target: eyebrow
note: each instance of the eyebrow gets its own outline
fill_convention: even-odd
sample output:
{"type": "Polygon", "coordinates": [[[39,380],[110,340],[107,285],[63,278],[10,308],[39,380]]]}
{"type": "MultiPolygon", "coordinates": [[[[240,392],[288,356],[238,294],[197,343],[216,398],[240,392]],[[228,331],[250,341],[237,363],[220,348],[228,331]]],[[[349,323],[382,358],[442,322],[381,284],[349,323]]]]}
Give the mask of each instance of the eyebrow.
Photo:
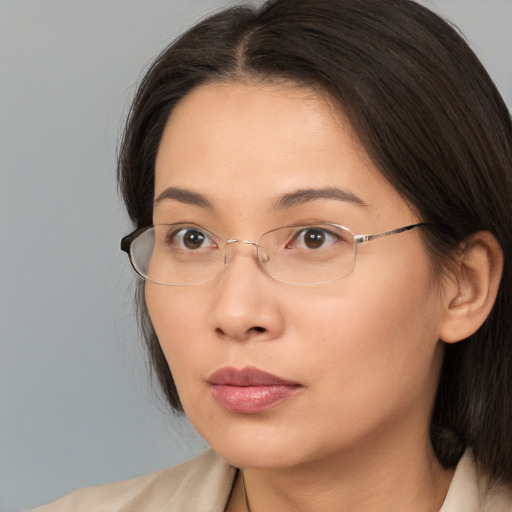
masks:
{"type": "Polygon", "coordinates": [[[363,200],[351,192],[335,187],[329,187],[331,188],[309,189],[300,189],[294,192],[282,195],[274,203],[274,209],[284,209],[299,205],[320,199],[332,199],[340,201],[352,203],[365,208],[367,205],[363,200]]]}
{"type": "Polygon", "coordinates": [[[156,205],[167,199],[178,201],[185,204],[193,205],[212,210],[214,209],[213,203],[202,194],[185,189],[174,187],[169,187],[157,196],[153,204],[156,205]]]}
{"type": "MultiPolygon", "coordinates": [[[[328,188],[312,189],[300,189],[293,192],[282,195],[274,201],[274,209],[284,209],[321,199],[332,199],[340,201],[352,203],[365,208],[367,205],[364,201],[354,194],[348,191],[335,187],[328,188]]],[[[177,187],[168,187],[155,199],[154,204],[156,205],[167,199],[178,201],[185,204],[194,205],[214,211],[214,204],[205,196],[199,193],[177,187]]]]}

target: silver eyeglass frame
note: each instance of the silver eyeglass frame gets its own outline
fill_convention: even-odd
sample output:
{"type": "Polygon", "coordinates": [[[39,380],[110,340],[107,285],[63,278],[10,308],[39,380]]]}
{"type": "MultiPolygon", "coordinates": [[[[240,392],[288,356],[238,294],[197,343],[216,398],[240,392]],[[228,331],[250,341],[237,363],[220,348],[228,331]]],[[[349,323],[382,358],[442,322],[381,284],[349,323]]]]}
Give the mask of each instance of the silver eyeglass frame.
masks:
{"type": "MultiPolygon", "coordinates": [[[[127,253],[132,267],[137,274],[145,280],[164,286],[190,286],[203,284],[215,279],[216,275],[205,281],[190,283],[165,283],[154,280],[143,274],[134,260],[132,255],[131,248],[134,241],[142,234],[148,230],[154,228],[155,224],[154,225],[138,228],[121,239],[120,247],[123,252],[127,253]]],[[[345,230],[352,235],[354,242],[354,247],[360,244],[411,230],[417,227],[421,227],[429,225],[428,223],[420,222],[378,233],[354,235],[350,229],[343,225],[331,223],[318,223],[317,226],[331,226],[345,230]]],[[[259,265],[265,273],[273,280],[284,283],[305,286],[323,284],[344,278],[351,274],[355,265],[356,251],[354,253],[354,265],[349,273],[326,281],[306,283],[282,280],[278,279],[272,275],[264,265],[265,261],[261,261],[260,253],[265,254],[264,247],[259,242],[229,238],[223,243],[227,246],[235,243],[239,243],[256,246],[257,252],[257,259],[259,265]]],[[[308,227],[304,225],[292,225],[273,229],[262,234],[259,239],[270,233],[285,228],[308,227]]]]}

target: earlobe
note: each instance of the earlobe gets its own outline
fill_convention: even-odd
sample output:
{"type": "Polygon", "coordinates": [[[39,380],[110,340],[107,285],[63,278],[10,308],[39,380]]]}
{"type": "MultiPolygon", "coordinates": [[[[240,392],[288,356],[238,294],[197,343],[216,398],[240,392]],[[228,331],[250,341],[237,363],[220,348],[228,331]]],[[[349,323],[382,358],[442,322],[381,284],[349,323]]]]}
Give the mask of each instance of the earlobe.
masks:
{"type": "Polygon", "coordinates": [[[494,304],[497,295],[503,267],[503,253],[500,245],[494,236],[490,232],[482,231],[470,236],[465,242],[450,283],[447,284],[445,291],[445,309],[441,320],[439,338],[446,343],[454,343],[465,339],[478,330],[489,314],[494,304]]]}

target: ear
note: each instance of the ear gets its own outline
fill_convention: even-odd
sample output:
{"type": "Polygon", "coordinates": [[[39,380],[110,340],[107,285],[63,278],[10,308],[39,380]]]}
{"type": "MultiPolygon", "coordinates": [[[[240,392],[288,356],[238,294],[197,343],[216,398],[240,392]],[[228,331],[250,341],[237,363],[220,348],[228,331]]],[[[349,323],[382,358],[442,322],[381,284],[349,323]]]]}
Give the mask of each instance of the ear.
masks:
{"type": "Polygon", "coordinates": [[[483,231],[472,234],[463,244],[462,251],[451,279],[447,282],[444,290],[445,294],[445,309],[441,319],[439,337],[443,342],[452,343],[463,340],[478,330],[488,316],[494,304],[497,295],[503,268],[503,253],[500,245],[496,239],[490,232],[483,231]]]}

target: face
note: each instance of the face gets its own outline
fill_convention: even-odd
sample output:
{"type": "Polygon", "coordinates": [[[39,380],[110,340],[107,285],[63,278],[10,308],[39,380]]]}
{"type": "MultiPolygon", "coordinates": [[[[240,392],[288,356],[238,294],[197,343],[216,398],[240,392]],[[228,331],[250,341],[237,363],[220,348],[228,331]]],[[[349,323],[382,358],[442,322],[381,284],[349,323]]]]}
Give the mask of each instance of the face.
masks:
{"type": "MultiPolygon", "coordinates": [[[[432,276],[432,268],[418,229],[358,245],[355,267],[350,275],[328,283],[304,286],[278,282],[267,275],[258,263],[254,245],[232,244],[229,260],[213,280],[200,285],[164,286],[146,281],[146,300],[151,319],[168,362],[187,416],[206,441],[227,460],[240,467],[290,467],[331,457],[344,457],[370,450],[389,450],[398,445],[427,445],[429,417],[435,393],[442,353],[437,336],[442,313],[440,288],[432,276]]],[[[313,91],[289,86],[222,83],[198,87],[176,106],[163,135],[156,162],[155,197],[165,197],[155,202],[154,224],[187,223],[207,229],[221,238],[257,241],[263,233],[282,226],[327,222],[348,226],[354,234],[377,233],[417,222],[418,218],[379,173],[356,140],[347,122],[313,91]],[[164,193],[178,188],[193,194],[164,193]],[[301,200],[281,201],[292,193],[301,200]],[[322,189],[344,191],[326,196],[322,189]]]]}

